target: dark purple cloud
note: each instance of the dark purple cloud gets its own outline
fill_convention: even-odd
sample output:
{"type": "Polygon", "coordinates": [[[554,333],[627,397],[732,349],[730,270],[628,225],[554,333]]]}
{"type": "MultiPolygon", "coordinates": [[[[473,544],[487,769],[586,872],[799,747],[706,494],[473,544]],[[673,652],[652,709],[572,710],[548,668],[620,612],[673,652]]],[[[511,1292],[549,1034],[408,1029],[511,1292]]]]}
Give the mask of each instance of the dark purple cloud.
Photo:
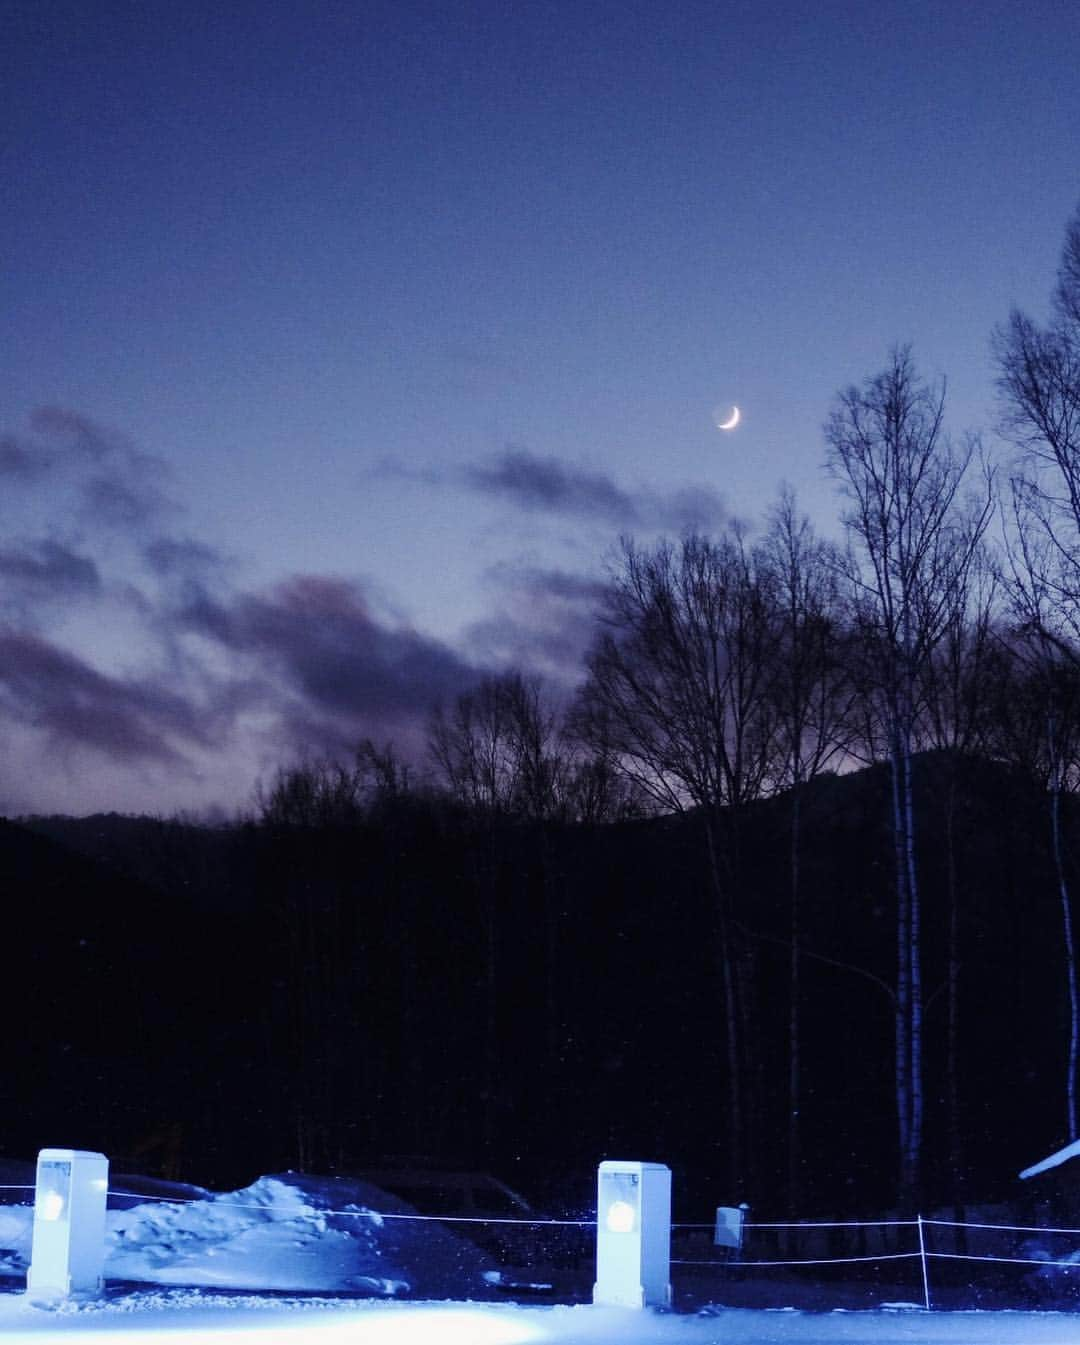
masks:
{"type": "Polygon", "coordinates": [[[640,520],[635,500],[606,475],[578,468],[553,457],[542,457],[520,448],[508,447],[488,463],[468,465],[463,472],[465,482],[480,493],[500,497],[524,509],[602,518],[619,525],[632,525],[640,520]]]}
{"type": "Polygon", "coordinates": [[[190,629],[199,631],[238,655],[248,655],[283,679],[286,688],[321,715],[332,714],[355,720],[408,718],[428,711],[435,701],[455,694],[473,682],[478,674],[445,646],[406,627],[393,628],[379,622],[371,614],[360,588],[354,583],[334,576],[296,576],[265,595],[242,594],[222,603],[203,592],[191,600],[178,618],[190,629]]]}
{"type": "Polygon", "coordinates": [[[120,532],[139,532],[156,519],[175,508],[166,493],[167,469],[161,460],[140,451],[118,435],[112,434],[80,414],[63,408],[47,407],[36,410],[29,419],[34,432],[49,443],[46,451],[33,446],[26,450],[39,471],[64,471],[75,482],[81,516],[96,527],[104,526],[120,532]]]}
{"type": "Polygon", "coordinates": [[[122,532],[135,531],[170,507],[167,499],[156,483],[148,479],[145,469],[132,471],[132,464],[125,464],[94,476],[83,484],[83,510],[99,525],[103,524],[122,532]]]}
{"type": "Polygon", "coordinates": [[[647,494],[642,497],[642,509],[662,527],[682,533],[693,530],[709,531],[724,526],[729,520],[729,512],[721,495],[708,485],[681,487],[665,495],[647,494]]]}
{"type": "Polygon", "coordinates": [[[186,537],[159,536],[150,541],[143,549],[143,555],[149,567],[155,574],[165,577],[177,577],[204,576],[223,568],[226,563],[225,557],[216,549],[194,539],[186,537]]]}
{"type": "Polygon", "coordinates": [[[98,567],[92,559],[54,541],[42,540],[19,547],[0,548],[0,599],[14,590],[21,595],[45,599],[65,596],[94,594],[100,591],[101,583],[98,567]]]}
{"type": "Polygon", "coordinates": [[[11,436],[0,437],[0,479],[11,481],[29,482],[39,478],[48,470],[49,462],[48,456],[35,446],[22,443],[11,436]]]}
{"type": "Polygon", "coordinates": [[[118,440],[93,421],[77,412],[61,407],[47,406],[35,409],[30,416],[31,427],[36,433],[60,440],[68,447],[95,460],[102,460],[118,447],[118,440]]]}
{"type": "Polygon", "coordinates": [[[586,470],[553,457],[542,457],[522,448],[507,448],[487,462],[466,467],[462,475],[466,484],[480,493],[504,499],[522,509],[589,518],[623,528],[666,528],[681,531],[718,526],[727,515],[721,496],[709,486],[683,487],[667,493],[646,489],[628,491],[604,473],[586,470]]]}
{"type": "Polygon", "coordinates": [[[177,796],[181,780],[189,798],[205,779],[237,778],[237,761],[250,766],[252,783],[261,767],[305,751],[348,755],[362,736],[394,741],[419,759],[432,706],[473,686],[483,672],[447,646],[372,608],[360,583],[333,576],[299,575],[263,592],[235,588],[234,561],[196,538],[174,532],[165,465],[74,413],[51,407],[35,414],[28,437],[2,441],[0,476],[33,490],[56,526],[51,536],[0,543],[0,727],[22,755],[0,757],[0,790],[7,799],[48,797],[50,774],[66,794],[96,806],[96,781],[107,772],[115,791],[124,779],[155,781],[150,794],[131,784],[132,805],[177,796]],[[63,625],[51,624],[47,606],[64,598],[63,625]],[[19,778],[32,761],[32,779],[19,778]]]}
{"type": "Polygon", "coordinates": [[[64,749],[86,747],[120,762],[179,763],[183,746],[208,746],[214,739],[217,726],[191,702],[156,681],[111,677],[98,671],[72,653],[43,638],[11,628],[0,628],[0,702],[14,719],[43,731],[51,746],[64,749]]]}
{"type": "Polygon", "coordinates": [[[683,486],[667,492],[645,488],[630,491],[603,472],[588,470],[553,456],[542,456],[512,445],[484,461],[468,464],[451,473],[436,467],[414,467],[384,459],[375,470],[376,477],[400,479],[433,488],[457,484],[525,511],[593,520],[627,532],[636,529],[685,531],[693,529],[709,530],[722,526],[730,516],[721,495],[710,485],[683,486]]]}
{"type": "MultiPolygon", "coordinates": [[[[121,767],[167,767],[174,777],[193,779],[216,757],[238,749],[254,718],[259,726],[246,748],[281,761],[302,750],[348,755],[361,737],[392,738],[407,752],[421,753],[426,722],[434,705],[472,686],[482,673],[447,647],[405,626],[389,624],[372,614],[359,585],[341,578],[307,575],[295,577],[265,593],[233,592],[221,597],[187,576],[179,607],[164,595],[137,614],[156,635],[143,649],[156,670],[135,676],[107,673],[57,639],[11,624],[0,626],[0,720],[40,735],[43,754],[58,763],[86,753],[121,767]],[[217,647],[208,658],[205,645],[186,643],[194,633],[217,647]]],[[[97,570],[74,553],[43,544],[31,552],[0,551],[0,583],[10,576],[56,590],[66,584],[92,586],[97,570]]],[[[158,564],[189,570],[194,561],[215,562],[214,552],[182,544],[156,548],[158,564]]],[[[4,781],[0,762],[0,785],[17,795],[18,781],[4,781]]],[[[87,805],[93,807],[92,775],[87,784],[87,805]]]]}

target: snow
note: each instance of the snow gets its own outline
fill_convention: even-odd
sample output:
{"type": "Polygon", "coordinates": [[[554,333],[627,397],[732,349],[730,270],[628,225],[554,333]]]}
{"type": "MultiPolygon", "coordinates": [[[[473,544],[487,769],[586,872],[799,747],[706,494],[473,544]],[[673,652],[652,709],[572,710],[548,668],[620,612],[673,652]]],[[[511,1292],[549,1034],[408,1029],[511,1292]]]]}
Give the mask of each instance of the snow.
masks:
{"type": "Polygon", "coordinates": [[[511,1304],[291,1301],[270,1302],[260,1297],[225,1298],[216,1294],[183,1292],[148,1293],[51,1312],[31,1307],[22,1295],[0,1295],[0,1329],[5,1345],[71,1343],[73,1334],[88,1342],[161,1345],[163,1332],[169,1345],[195,1345],[216,1340],[238,1345],[240,1339],[266,1345],[614,1345],[913,1345],[1076,1345],[1080,1340],[1080,1318],[1055,1313],[882,1311],[869,1313],[726,1310],[691,1316],[588,1306],[525,1307],[511,1304]]]}
{"type": "MultiPolygon", "coordinates": [[[[182,1187],[183,1200],[125,1198],[128,1207],[107,1211],[105,1278],[132,1283],[277,1291],[442,1297],[482,1293],[498,1277],[498,1268],[475,1245],[438,1221],[417,1219],[415,1210],[387,1193],[360,1181],[286,1173],[262,1177],[239,1191],[217,1194],[194,1187],[182,1187]]],[[[32,1208],[0,1206],[0,1274],[24,1276],[30,1258],[32,1208]]],[[[146,1183],[167,1190],[167,1183],[146,1183]]]]}
{"type": "Polygon", "coordinates": [[[420,1219],[406,1204],[362,1182],[285,1173],[262,1177],[241,1191],[218,1193],[143,1181],[143,1193],[112,1200],[107,1222],[106,1291],[99,1299],[47,1307],[32,1305],[24,1291],[33,1213],[29,1206],[0,1206],[0,1278],[0,1339],[3,1345],[44,1345],[78,1336],[89,1342],[132,1345],[166,1336],[169,1345],[248,1341],[266,1345],[659,1345],[1010,1345],[1080,1345],[1080,1315],[1050,1312],[926,1312],[906,1303],[867,1311],[750,1310],[715,1306],[693,1313],[499,1301],[499,1270],[472,1242],[436,1220],[420,1219]],[[148,1191],[174,1196],[170,1199],[145,1198],[148,1191]]]}

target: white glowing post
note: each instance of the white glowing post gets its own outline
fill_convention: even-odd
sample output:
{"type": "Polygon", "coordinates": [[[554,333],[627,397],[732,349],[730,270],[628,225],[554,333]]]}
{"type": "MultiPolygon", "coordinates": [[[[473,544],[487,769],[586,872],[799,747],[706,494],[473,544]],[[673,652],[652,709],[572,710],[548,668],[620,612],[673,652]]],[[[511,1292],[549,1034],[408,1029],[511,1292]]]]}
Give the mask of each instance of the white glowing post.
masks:
{"type": "Polygon", "coordinates": [[[593,1296],[593,1303],[628,1307],[667,1306],[671,1303],[670,1266],[671,1170],[663,1164],[606,1160],[599,1165],[597,1217],[597,1275],[593,1296]]]}
{"type": "Polygon", "coordinates": [[[37,1163],[31,1261],[27,1281],[28,1296],[36,1301],[78,1296],[93,1296],[102,1290],[105,1248],[105,1221],[108,1179],[108,1160],[104,1154],[68,1149],[41,1149],[37,1163]]]}

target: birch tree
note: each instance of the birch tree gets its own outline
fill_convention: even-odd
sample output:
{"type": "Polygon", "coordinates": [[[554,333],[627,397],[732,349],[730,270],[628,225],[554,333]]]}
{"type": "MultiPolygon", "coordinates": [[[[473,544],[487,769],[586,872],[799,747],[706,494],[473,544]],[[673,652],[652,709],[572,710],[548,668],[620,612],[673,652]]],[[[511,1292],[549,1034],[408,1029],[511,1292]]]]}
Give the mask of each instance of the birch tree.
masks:
{"type": "Polygon", "coordinates": [[[1077,1138],[1077,1073],[1080,1054],[1080,1003],[1071,893],[1063,853],[1061,798],[1068,785],[1074,710],[1064,692],[1080,667],[1076,646],[1080,635],[1080,208],[1069,222],[1048,322],[1043,326],[1016,309],[994,336],[1004,429],[1018,451],[1012,476],[1013,524],[1010,552],[1013,601],[1038,678],[1045,688],[1045,740],[1052,848],[1061,904],[1070,1013],[1065,1089],[1068,1139],[1077,1138]]]}
{"type": "Polygon", "coordinates": [[[826,426],[827,462],[847,503],[843,518],[848,539],[847,576],[867,655],[867,694],[884,735],[891,774],[891,819],[897,911],[897,986],[895,1020],[895,1071],[900,1195],[908,1203],[918,1196],[924,1124],[922,922],[914,812],[914,755],[919,673],[941,640],[956,589],[967,571],[991,513],[989,482],[974,510],[964,509],[961,488],[977,451],[973,441],[957,450],[944,433],[945,389],[919,380],[909,347],[898,347],[883,372],[840,394],[826,426]]]}

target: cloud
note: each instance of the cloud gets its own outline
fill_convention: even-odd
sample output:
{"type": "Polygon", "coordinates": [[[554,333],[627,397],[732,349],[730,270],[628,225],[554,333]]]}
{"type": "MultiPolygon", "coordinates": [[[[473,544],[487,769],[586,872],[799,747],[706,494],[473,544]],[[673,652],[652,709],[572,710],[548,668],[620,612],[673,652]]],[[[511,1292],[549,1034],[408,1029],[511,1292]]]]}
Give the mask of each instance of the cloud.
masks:
{"type": "Polygon", "coordinates": [[[205,576],[225,567],[226,559],[218,550],[190,537],[178,538],[167,534],[153,538],[143,549],[143,556],[150,569],[156,574],[163,577],[176,577],[205,576]]]}
{"type": "Polygon", "coordinates": [[[715,528],[725,521],[728,512],[720,495],[710,486],[685,486],[669,492],[643,488],[629,492],[607,474],[586,470],[553,457],[541,457],[525,449],[510,447],[483,463],[466,466],[460,475],[465,484],[482,494],[498,497],[528,511],[543,511],[563,516],[578,516],[606,522],[623,529],[673,529],[679,531],[715,528]]]}
{"type": "Polygon", "coordinates": [[[0,536],[0,790],[7,806],[93,808],[138,808],[241,803],[260,772],[304,750],[348,755],[362,736],[394,739],[402,750],[421,756],[427,719],[436,701],[452,699],[484,674],[457,652],[373,605],[366,587],[356,578],[314,574],[293,576],[263,590],[238,587],[235,562],[212,546],[173,527],[177,510],[164,464],[74,413],[51,407],[34,415],[29,435],[0,442],[0,476],[25,487],[18,500],[0,494],[9,539],[0,536]],[[15,519],[38,530],[28,540],[9,540],[15,519]]]}
{"type": "Polygon", "coordinates": [[[519,667],[541,674],[567,689],[580,680],[584,655],[594,635],[596,614],[606,585],[594,577],[557,569],[504,565],[489,570],[486,581],[494,592],[495,608],[493,615],[469,627],[465,637],[477,661],[488,666],[519,667]]]}
{"type": "Polygon", "coordinates": [[[111,758],[133,763],[144,761],[175,764],[182,760],[181,745],[206,745],[213,739],[214,727],[191,701],[153,680],[114,678],[96,670],[84,660],[44,638],[8,627],[0,629],[0,701],[14,718],[43,732],[51,748],[87,748],[111,758]]]}
{"type": "Polygon", "coordinates": [[[47,539],[29,543],[20,547],[0,548],[0,582],[5,596],[10,597],[13,593],[45,600],[63,596],[96,594],[100,591],[101,583],[98,567],[91,558],[77,553],[61,543],[47,539]]]}
{"type": "Polygon", "coordinates": [[[608,524],[619,530],[670,531],[711,530],[725,525],[730,515],[722,496],[711,485],[688,485],[665,491],[647,488],[628,490],[606,473],[586,469],[553,456],[542,456],[523,448],[510,446],[489,458],[449,471],[435,466],[417,467],[385,458],[370,473],[375,479],[395,479],[433,488],[462,485],[478,494],[500,500],[525,511],[563,517],[577,517],[608,524]]]}
{"type": "Polygon", "coordinates": [[[67,409],[53,406],[36,408],[30,415],[31,428],[37,433],[60,440],[72,450],[92,459],[99,461],[114,452],[120,441],[94,422],[81,414],[67,409]]]}
{"type": "Polygon", "coordinates": [[[18,464],[23,458],[32,474],[63,477],[76,496],[76,514],[97,528],[105,526],[122,533],[134,533],[177,508],[168,493],[169,472],[163,460],[138,450],[122,437],[112,433],[78,413],[59,407],[44,407],[33,412],[30,419],[31,428],[48,446],[16,444],[12,462],[18,464]]]}
{"type": "Polygon", "coordinates": [[[250,658],[279,677],[288,693],[301,699],[313,713],[337,716],[356,724],[407,719],[426,714],[437,699],[455,695],[476,680],[477,672],[444,645],[407,627],[391,627],[373,618],[361,589],[354,581],[333,576],[301,575],[285,581],[266,594],[239,594],[222,603],[201,592],[178,617],[184,624],[235,653],[250,658]]]}
{"type": "Polygon", "coordinates": [[[27,482],[37,479],[47,471],[49,466],[49,458],[36,447],[22,443],[11,436],[0,437],[0,480],[27,482]]]}
{"type": "MultiPolygon", "coordinates": [[[[192,583],[186,586],[183,606],[154,608],[146,625],[148,670],[133,676],[107,672],[56,639],[10,624],[0,627],[0,721],[42,736],[41,768],[77,758],[138,767],[168,767],[172,774],[192,779],[232,753],[280,761],[304,750],[348,755],[363,736],[392,737],[419,751],[432,707],[473,685],[482,673],[447,647],[406,627],[389,625],[372,615],[359,584],[335,576],[295,576],[264,593],[229,592],[223,599],[192,583]],[[192,634],[202,637],[202,652],[161,661],[166,652],[192,634]],[[220,657],[206,654],[207,643],[220,657]]],[[[6,793],[17,798],[17,782],[0,779],[6,793]]],[[[87,806],[94,805],[89,783],[87,806]]]]}
{"type": "Polygon", "coordinates": [[[131,474],[133,464],[129,463],[123,468],[96,475],[83,484],[83,510],[99,524],[103,523],[120,532],[135,531],[152,519],[171,508],[168,499],[154,481],[147,479],[146,469],[139,470],[137,475],[131,474]]]}
{"type": "Polygon", "coordinates": [[[480,493],[501,497],[524,509],[603,518],[615,524],[629,525],[639,521],[637,506],[632,497],[607,476],[572,466],[554,457],[541,457],[521,448],[508,447],[488,463],[467,466],[462,473],[465,482],[480,493]]]}
{"type": "Polygon", "coordinates": [[[729,520],[729,512],[722,496],[710,486],[705,485],[683,487],[667,494],[651,494],[643,498],[651,503],[642,505],[662,526],[682,533],[695,530],[706,531],[722,528],[729,520]]]}

